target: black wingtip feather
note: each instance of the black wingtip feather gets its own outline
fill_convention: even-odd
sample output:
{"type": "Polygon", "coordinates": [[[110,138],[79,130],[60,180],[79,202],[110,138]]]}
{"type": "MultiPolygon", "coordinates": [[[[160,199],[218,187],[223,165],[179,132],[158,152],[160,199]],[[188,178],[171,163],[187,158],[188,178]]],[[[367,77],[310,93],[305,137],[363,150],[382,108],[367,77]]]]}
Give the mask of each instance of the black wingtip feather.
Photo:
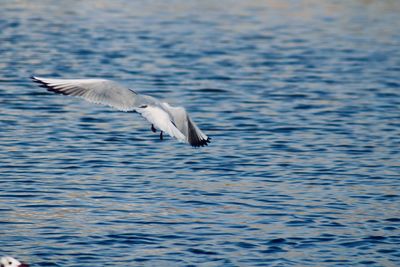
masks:
{"type": "Polygon", "coordinates": [[[208,145],[209,142],[210,144],[210,139],[208,136],[207,139],[203,139],[199,136],[197,134],[196,130],[189,117],[187,117],[188,125],[188,139],[190,144],[194,147],[203,147],[208,145]]]}
{"type": "Polygon", "coordinates": [[[36,77],[32,75],[31,77],[30,75],[30,79],[34,82],[40,84],[46,84],[46,83],[40,80],[36,77]]]}
{"type": "Polygon", "coordinates": [[[48,85],[46,83],[38,79],[34,76],[32,76],[34,75],[30,76],[30,78],[32,81],[41,85],[48,85]]]}
{"type": "Polygon", "coordinates": [[[32,82],[38,83],[40,88],[41,87],[47,89],[47,91],[52,92],[57,94],[68,95],[68,93],[58,90],[51,86],[47,83],[41,80],[36,78],[35,76],[31,76],[30,78],[34,81],[32,82]]]}
{"type": "Polygon", "coordinates": [[[208,137],[206,140],[204,139],[199,140],[198,138],[196,142],[192,142],[191,145],[194,147],[201,147],[208,146],[208,143],[211,143],[211,138],[208,137]]]}
{"type": "Polygon", "coordinates": [[[50,89],[52,88],[48,86],[48,84],[43,81],[40,80],[33,76],[29,77],[33,80],[32,81],[40,85],[39,86],[39,87],[45,88],[49,90],[50,89]]]}

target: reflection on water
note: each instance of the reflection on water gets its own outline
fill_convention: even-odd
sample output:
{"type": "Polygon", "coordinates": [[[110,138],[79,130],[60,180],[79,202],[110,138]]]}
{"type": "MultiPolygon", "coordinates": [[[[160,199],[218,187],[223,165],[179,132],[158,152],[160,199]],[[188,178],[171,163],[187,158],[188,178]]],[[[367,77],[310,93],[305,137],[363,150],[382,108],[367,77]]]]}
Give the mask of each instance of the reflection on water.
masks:
{"type": "Polygon", "coordinates": [[[400,7],[397,1],[369,1],[323,2],[314,0],[293,2],[255,1],[150,2],[138,1],[91,1],[47,2],[17,1],[1,4],[0,15],[0,69],[0,213],[1,254],[13,255],[36,266],[106,266],[112,257],[112,266],[266,266],[343,266],[356,265],[395,266],[399,264],[399,149],[400,141],[399,48],[398,15],[400,7]],[[123,113],[75,99],[50,94],[33,85],[28,78],[31,74],[60,77],[103,77],[122,82],[134,89],[185,106],[202,129],[214,139],[209,147],[197,150],[169,139],[160,141],[137,114],[123,113]]]}

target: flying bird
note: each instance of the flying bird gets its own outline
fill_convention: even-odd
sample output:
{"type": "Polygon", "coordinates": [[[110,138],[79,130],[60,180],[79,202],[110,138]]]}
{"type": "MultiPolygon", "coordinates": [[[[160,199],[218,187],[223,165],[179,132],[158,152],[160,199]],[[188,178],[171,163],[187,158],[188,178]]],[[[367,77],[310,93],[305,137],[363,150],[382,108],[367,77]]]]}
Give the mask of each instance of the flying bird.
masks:
{"type": "Polygon", "coordinates": [[[24,263],[19,262],[19,261],[12,257],[8,256],[5,256],[0,259],[0,267],[29,267],[29,265],[24,263]]]}
{"type": "Polygon", "coordinates": [[[147,121],[151,123],[151,129],[153,132],[160,131],[160,139],[163,140],[163,133],[165,133],[181,142],[185,142],[195,147],[202,147],[210,143],[210,138],[199,129],[189,116],[184,107],[174,107],[149,95],[141,94],[117,83],[106,79],[61,79],[47,78],[32,76],[31,79],[42,87],[46,88],[48,91],[64,95],[68,95],[80,97],[90,102],[109,106],[118,110],[128,112],[136,112],[142,115],[147,121]]]}

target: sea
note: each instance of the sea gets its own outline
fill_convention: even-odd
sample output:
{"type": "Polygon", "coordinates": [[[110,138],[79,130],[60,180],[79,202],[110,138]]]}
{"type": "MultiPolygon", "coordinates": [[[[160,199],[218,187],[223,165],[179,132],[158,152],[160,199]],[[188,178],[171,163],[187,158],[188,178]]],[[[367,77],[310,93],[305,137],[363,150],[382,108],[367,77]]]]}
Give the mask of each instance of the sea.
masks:
{"type": "Polygon", "coordinates": [[[307,0],[187,1],[181,0],[97,1],[14,0],[0,2],[0,255],[10,255],[34,267],[171,266],[400,266],[400,1],[347,0],[327,1],[307,0]],[[166,136],[163,140],[139,114],[122,112],[76,98],[53,94],[31,82],[30,75],[58,78],[101,78],[113,80],[136,91],[185,108],[199,128],[212,139],[207,147],[195,148],[166,136]]]}

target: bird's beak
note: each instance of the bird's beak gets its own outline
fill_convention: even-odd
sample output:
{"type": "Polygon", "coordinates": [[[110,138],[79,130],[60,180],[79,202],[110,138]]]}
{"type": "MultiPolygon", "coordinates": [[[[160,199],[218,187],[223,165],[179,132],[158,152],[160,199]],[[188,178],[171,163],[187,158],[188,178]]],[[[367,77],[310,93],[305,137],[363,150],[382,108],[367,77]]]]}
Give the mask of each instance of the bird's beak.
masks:
{"type": "Polygon", "coordinates": [[[22,263],[17,267],[29,267],[29,265],[24,263],[22,263]]]}

